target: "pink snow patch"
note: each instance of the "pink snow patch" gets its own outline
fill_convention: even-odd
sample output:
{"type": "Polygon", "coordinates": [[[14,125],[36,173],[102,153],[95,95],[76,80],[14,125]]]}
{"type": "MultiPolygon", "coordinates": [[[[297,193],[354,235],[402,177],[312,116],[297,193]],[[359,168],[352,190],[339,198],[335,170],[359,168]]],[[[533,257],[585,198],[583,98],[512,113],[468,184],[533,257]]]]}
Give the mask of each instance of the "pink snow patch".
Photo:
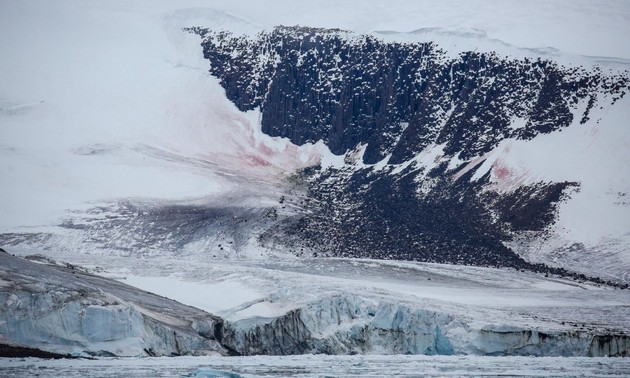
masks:
{"type": "Polygon", "coordinates": [[[241,157],[249,166],[256,167],[266,167],[271,165],[272,164],[268,161],[260,157],[253,155],[245,155],[241,157]]]}
{"type": "Polygon", "coordinates": [[[258,149],[262,154],[266,156],[270,156],[274,154],[275,151],[270,147],[263,143],[263,144],[260,145],[258,149]]]}
{"type": "Polygon", "coordinates": [[[497,159],[492,166],[492,176],[498,190],[503,191],[511,191],[525,184],[530,174],[529,170],[523,169],[522,171],[509,166],[503,159],[497,159]]]}
{"type": "Polygon", "coordinates": [[[493,173],[496,179],[501,180],[505,180],[509,178],[511,176],[512,172],[509,168],[503,165],[501,161],[497,160],[493,165],[493,173]]]}

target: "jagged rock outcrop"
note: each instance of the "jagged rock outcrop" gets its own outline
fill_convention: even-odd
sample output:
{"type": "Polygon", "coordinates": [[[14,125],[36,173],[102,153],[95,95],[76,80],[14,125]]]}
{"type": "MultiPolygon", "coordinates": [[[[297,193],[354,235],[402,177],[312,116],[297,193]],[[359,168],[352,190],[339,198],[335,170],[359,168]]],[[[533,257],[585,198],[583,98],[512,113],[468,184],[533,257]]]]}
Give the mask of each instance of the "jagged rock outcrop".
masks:
{"type": "Polygon", "coordinates": [[[362,161],[373,164],[390,155],[388,162],[394,164],[409,160],[431,144],[444,145],[444,153],[464,160],[479,156],[507,138],[528,139],[569,126],[576,116],[585,123],[600,94],[612,94],[614,102],[629,90],[629,75],[607,75],[578,68],[563,67],[552,61],[540,59],[509,59],[493,53],[467,52],[451,59],[435,43],[411,43],[387,42],[370,35],[357,35],[341,30],[298,27],[278,27],[251,37],[234,35],[229,32],[197,28],[187,29],[203,37],[204,56],[210,61],[210,73],[219,78],[228,98],[244,111],[260,107],[263,131],[269,135],[288,137],[297,145],[323,140],[335,154],[342,154],[362,144],[368,145],[362,161]],[[581,113],[577,113],[580,104],[585,101],[589,103],[581,113]]]}
{"type": "Polygon", "coordinates": [[[506,245],[518,235],[542,235],[556,221],[558,204],[580,188],[580,182],[533,182],[506,192],[496,192],[489,183],[490,171],[478,178],[474,168],[503,140],[529,140],[570,126],[589,122],[594,107],[612,106],[630,90],[630,75],[605,73],[599,68],[565,67],[547,59],[501,57],[497,53],[467,52],[454,57],[445,53],[434,43],[389,42],[372,35],[357,35],[347,31],[298,27],[279,27],[255,36],[236,35],[226,31],[197,28],[186,29],[201,36],[205,59],[209,60],[210,73],[218,78],[228,97],[241,111],[260,109],[262,130],[269,135],[286,137],[298,145],[322,140],[334,154],[345,155],[345,167],[313,167],[294,176],[307,187],[308,200],[301,204],[303,212],[273,225],[258,237],[265,246],[284,245],[295,251],[335,256],[365,257],[511,267],[565,273],[539,264],[529,264],[506,245]]]}

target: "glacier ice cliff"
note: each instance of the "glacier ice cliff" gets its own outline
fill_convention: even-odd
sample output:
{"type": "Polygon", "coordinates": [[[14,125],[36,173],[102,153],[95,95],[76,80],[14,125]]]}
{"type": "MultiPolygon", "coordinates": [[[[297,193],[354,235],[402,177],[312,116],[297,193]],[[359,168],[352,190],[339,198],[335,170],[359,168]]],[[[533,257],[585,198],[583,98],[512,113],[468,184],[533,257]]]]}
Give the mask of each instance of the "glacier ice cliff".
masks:
{"type": "Polygon", "coordinates": [[[51,260],[39,259],[40,264],[0,252],[0,340],[62,354],[127,356],[148,355],[153,356],[216,353],[228,353],[213,338],[213,330],[222,320],[202,311],[159,296],[136,289],[118,282],[89,274],[75,266],[54,264],[51,260]]]}
{"type": "Polygon", "coordinates": [[[596,332],[553,329],[545,330],[532,327],[474,321],[463,315],[456,315],[438,310],[384,300],[376,301],[355,296],[339,296],[324,299],[290,311],[284,315],[274,318],[245,319],[227,325],[221,339],[223,343],[247,355],[267,354],[278,355],[311,353],[338,354],[412,354],[435,355],[504,355],[537,356],[627,356],[630,351],[630,337],[622,333],[614,334],[600,334],[596,332]]]}
{"type": "MultiPolygon", "coordinates": [[[[78,266],[58,263],[42,256],[29,256],[27,260],[0,251],[0,344],[28,347],[61,354],[103,356],[166,356],[216,354],[231,355],[352,354],[493,355],[574,356],[626,356],[630,350],[630,337],[626,335],[626,322],[611,328],[600,327],[592,320],[578,328],[576,324],[566,324],[557,315],[532,323],[545,309],[522,316],[514,315],[509,308],[482,307],[407,297],[368,288],[361,290],[338,288],[331,291],[325,286],[295,286],[295,293],[310,289],[321,292],[306,300],[277,292],[270,300],[282,301],[284,310],[271,317],[260,317],[254,312],[236,318],[228,312],[221,317],[127,285],[117,281],[88,273],[78,266]]],[[[617,308],[606,314],[613,316],[624,308],[617,308]]],[[[337,286],[334,279],[325,285],[337,286]]],[[[280,271],[275,271],[274,279],[278,280],[280,271]]]]}

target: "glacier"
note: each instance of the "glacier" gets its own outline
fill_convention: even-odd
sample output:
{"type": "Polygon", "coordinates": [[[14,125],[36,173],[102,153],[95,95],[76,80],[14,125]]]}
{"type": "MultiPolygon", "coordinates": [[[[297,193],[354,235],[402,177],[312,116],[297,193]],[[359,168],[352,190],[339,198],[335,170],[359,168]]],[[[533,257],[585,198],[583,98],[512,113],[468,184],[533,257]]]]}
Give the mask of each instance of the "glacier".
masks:
{"type": "Polygon", "coordinates": [[[112,281],[88,274],[77,267],[70,265],[57,264],[48,259],[33,257],[36,262],[12,256],[0,251],[2,286],[0,293],[0,343],[18,346],[26,346],[63,355],[88,356],[136,356],[140,355],[165,356],[189,354],[228,353],[212,337],[212,331],[220,319],[204,312],[112,281]]]}
{"type": "Polygon", "coordinates": [[[122,258],[110,262],[111,270],[94,275],[74,265],[61,264],[35,256],[23,258],[0,252],[2,287],[12,287],[1,291],[0,338],[10,344],[32,347],[51,352],[81,356],[163,356],[212,354],[223,355],[367,354],[464,355],[499,356],[626,356],[630,350],[629,323],[624,315],[627,311],[628,291],[571,282],[535,274],[487,268],[460,267],[454,273],[450,267],[431,264],[389,264],[371,260],[319,260],[297,264],[294,260],[241,265],[215,263],[186,270],[182,261],[177,269],[195,279],[197,287],[191,294],[185,288],[193,283],[171,279],[162,287],[156,284],[160,279],[134,281],[135,273],[147,270],[147,262],[138,263],[135,271],[128,270],[129,260],[122,258]],[[186,301],[203,294],[204,301],[196,304],[206,310],[190,307],[158,295],[168,288],[170,298],[186,301]],[[125,280],[149,287],[156,295],[124,284],[125,280]],[[227,292],[234,298],[231,302],[213,300],[227,292]],[[605,325],[601,323],[601,316],[611,317],[605,325]],[[269,306],[268,312],[261,311],[261,305],[269,306]]]}
{"type": "Polygon", "coordinates": [[[312,353],[317,354],[397,354],[448,355],[520,356],[561,356],[565,357],[586,356],[593,357],[616,356],[627,356],[630,349],[630,337],[622,333],[597,335],[590,332],[572,331],[546,331],[513,325],[468,323],[459,316],[439,311],[392,302],[367,303],[359,298],[340,296],[307,305],[275,319],[246,319],[229,325],[221,341],[248,355],[264,354],[279,355],[312,353]]]}

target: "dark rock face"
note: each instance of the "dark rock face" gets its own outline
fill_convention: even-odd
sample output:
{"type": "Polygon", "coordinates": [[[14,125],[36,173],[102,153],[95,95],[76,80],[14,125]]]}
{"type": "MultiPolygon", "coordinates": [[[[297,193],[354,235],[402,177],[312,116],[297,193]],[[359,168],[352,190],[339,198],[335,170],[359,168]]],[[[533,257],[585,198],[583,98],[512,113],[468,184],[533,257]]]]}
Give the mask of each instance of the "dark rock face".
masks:
{"type": "Polygon", "coordinates": [[[279,27],[268,33],[262,33],[254,38],[236,37],[227,32],[195,28],[189,30],[202,35],[204,55],[211,63],[210,72],[220,79],[228,98],[244,111],[260,107],[262,114],[262,130],[269,135],[288,137],[297,145],[324,140],[334,154],[342,154],[361,143],[368,144],[363,158],[365,163],[376,163],[391,154],[390,163],[401,163],[413,157],[431,143],[445,144],[445,155],[468,159],[489,151],[505,138],[528,139],[566,127],[572,122],[579,100],[590,99],[589,106],[579,117],[585,123],[598,93],[606,92],[622,97],[628,89],[628,76],[604,76],[598,72],[590,73],[582,69],[562,67],[552,61],[527,59],[519,60],[503,58],[491,53],[466,52],[454,59],[447,57],[434,43],[389,43],[372,36],[354,36],[345,31],[294,27],[279,27]],[[515,119],[521,119],[525,126],[518,128],[509,127],[515,119]]]}
{"type": "Polygon", "coordinates": [[[433,43],[408,43],[386,42],[373,36],[357,36],[345,31],[294,27],[279,27],[254,37],[234,36],[228,32],[194,28],[187,30],[201,35],[204,55],[210,62],[210,72],[220,80],[228,98],[243,111],[260,108],[263,131],[269,135],[287,137],[296,145],[323,140],[332,152],[339,155],[364,147],[362,159],[365,164],[386,163],[384,169],[349,167],[340,169],[312,167],[299,174],[297,180],[306,184],[308,195],[303,214],[283,220],[262,233],[259,239],[263,245],[287,245],[296,250],[339,256],[403,259],[437,262],[516,267],[543,271],[549,268],[528,263],[504,245],[517,233],[543,231],[556,221],[556,205],[580,184],[571,182],[543,183],[522,187],[511,193],[501,194],[488,189],[488,177],[472,181],[473,171],[458,175],[463,166],[448,169],[448,162],[454,158],[467,162],[490,151],[506,138],[526,140],[567,127],[577,118],[585,124],[600,94],[611,95],[613,104],[629,90],[630,80],[627,74],[603,75],[599,69],[565,68],[549,60],[503,58],[493,53],[466,52],[455,58],[449,57],[433,43]],[[441,148],[441,163],[430,170],[410,161],[425,149],[441,148]],[[392,164],[410,163],[403,170],[395,170],[392,164]]]}
{"type": "Polygon", "coordinates": [[[496,209],[500,220],[506,223],[506,225],[512,231],[543,231],[547,225],[551,224],[555,221],[556,206],[570,188],[579,188],[579,183],[575,183],[563,182],[520,187],[512,193],[501,196],[495,196],[494,203],[496,209]]]}
{"type": "Polygon", "coordinates": [[[442,166],[429,173],[434,181],[432,189],[425,194],[417,192],[417,181],[423,172],[410,167],[399,173],[374,173],[371,169],[353,170],[339,170],[331,169],[321,172],[316,168],[303,172],[302,179],[308,182],[310,201],[302,215],[280,222],[260,236],[262,244],[288,244],[296,250],[316,251],[332,256],[414,260],[442,263],[468,264],[488,266],[505,266],[542,271],[550,269],[539,265],[529,264],[504,245],[514,231],[541,231],[555,219],[555,206],[566,189],[576,184],[572,183],[542,184],[524,187],[513,193],[503,195],[483,191],[487,178],[470,182],[471,171],[454,182],[442,166]]]}

